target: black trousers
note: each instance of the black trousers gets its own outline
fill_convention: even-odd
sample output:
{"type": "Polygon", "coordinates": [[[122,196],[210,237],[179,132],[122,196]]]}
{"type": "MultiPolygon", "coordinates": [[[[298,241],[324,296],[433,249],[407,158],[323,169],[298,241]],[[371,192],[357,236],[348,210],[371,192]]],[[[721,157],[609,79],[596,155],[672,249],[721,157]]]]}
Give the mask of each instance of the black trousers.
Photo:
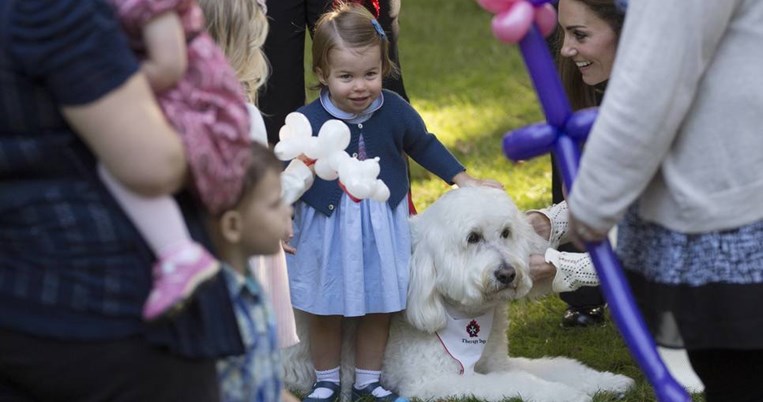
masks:
{"type": "MultiPolygon", "coordinates": [[[[271,74],[267,83],[258,96],[258,106],[262,112],[265,120],[268,136],[268,141],[272,144],[278,142],[278,133],[284,123],[286,115],[304,105],[306,101],[304,71],[305,38],[306,31],[312,35],[316,21],[323,13],[331,9],[334,0],[280,0],[268,2],[268,15],[270,22],[270,31],[264,47],[264,51],[271,65],[271,74]]],[[[390,58],[400,67],[397,46],[397,19],[396,10],[392,10],[392,3],[399,4],[399,0],[380,0],[380,9],[379,22],[385,30],[390,41],[390,58]]],[[[384,88],[395,91],[407,100],[401,75],[384,80],[384,88]]]]}
{"type": "Polygon", "coordinates": [[[761,373],[763,369],[763,350],[702,349],[704,350],[687,350],[692,367],[705,386],[705,402],[758,402],[763,401],[763,381],[761,381],[761,373]]]}
{"type": "Polygon", "coordinates": [[[73,402],[134,402],[171,401],[220,402],[220,393],[214,359],[188,359],[175,356],[151,346],[141,338],[131,338],[113,341],[87,342],[62,341],[30,336],[0,329],[0,402],[73,402]]]}
{"type": "MultiPolygon", "coordinates": [[[[567,303],[570,308],[584,308],[602,306],[606,303],[599,286],[595,287],[583,287],[571,292],[563,292],[559,294],[560,298],[567,303]]],[[[552,156],[552,199],[553,203],[558,203],[564,200],[563,184],[556,165],[555,159],[552,156]]],[[[566,244],[559,247],[559,251],[576,252],[581,252],[571,244],[566,244]]]]}

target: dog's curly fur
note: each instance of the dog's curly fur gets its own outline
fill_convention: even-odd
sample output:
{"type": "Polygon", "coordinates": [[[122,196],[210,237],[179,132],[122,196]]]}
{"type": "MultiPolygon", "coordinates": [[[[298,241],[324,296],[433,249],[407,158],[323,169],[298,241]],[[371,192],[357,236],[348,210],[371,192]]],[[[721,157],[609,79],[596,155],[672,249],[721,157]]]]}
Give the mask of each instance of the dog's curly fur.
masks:
{"type": "MultiPolygon", "coordinates": [[[[508,325],[507,301],[549,292],[550,283],[533,284],[528,272],[528,258],[531,252],[542,252],[547,245],[532,229],[524,217],[504,191],[481,187],[454,189],[444,195],[421,214],[411,218],[413,245],[407,309],[393,318],[388,346],[385,354],[382,382],[387,387],[407,397],[416,397],[426,400],[471,396],[488,401],[499,401],[511,397],[521,397],[526,401],[590,401],[593,394],[600,391],[625,392],[634,382],[628,377],[593,370],[574,360],[560,357],[536,359],[509,358],[506,333],[508,325]],[[494,309],[494,321],[487,343],[473,375],[460,375],[461,365],[448,355],[435,333],[446,325],[446,307],[465,316],[478,316],[494,309]]],[[[290,389],[306,393],[314,380],[314,373],[310,364],[304,315],[297,314],[298,328],[303,342],[285,352],[285,382],[290,389]]],[[[345,397],[353,380],[354,321],[346,320],[342,367],[344,392],[345,397]]]]}

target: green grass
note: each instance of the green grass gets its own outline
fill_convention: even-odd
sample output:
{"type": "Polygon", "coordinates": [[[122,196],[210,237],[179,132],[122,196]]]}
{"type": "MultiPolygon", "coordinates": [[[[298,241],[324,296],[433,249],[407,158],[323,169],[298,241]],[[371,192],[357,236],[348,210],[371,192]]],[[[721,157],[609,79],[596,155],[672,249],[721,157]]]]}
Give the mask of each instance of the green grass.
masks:
{"type": "MultiPolygon", "coordinates": [[[[550,203],[550,168],[548,156],[517,164],[506,161],[501,150],[501,140],[505,132],[542,120],[542,114],[518,49],[498,42],[490,32],[490,15],[480,9],[473,0],[405,0],[402,5],[400,46],[401,64],[407,91],[413,105],[423,117],[429,128],[467,167],[469,172],[476,177],[495,179],[503,183],[510,195],[521,208],[526,209],[544,206],[550,203]]],[[[508,332],[511,355],[528,357],[565,356],[577,359],[593,368],[628,375],[636,380],[636,386],[621,399],[608,395],[596,395],[594,402],[611,401],[640,402],[656,400],[650,386],[631,357],[614,325],[609,321],[602,327],[578,329],[564,329],[558,325],[566,305],[554,295],[537,301],[515,302],[510,308],[511,324],[508,332]]],[[[415,205],[421,211],[449,189],[447,185],[418,166],[414,166],[412,188],[415,205]]],[[[695,401],[705,400],[700,396],[694,396],[695,401]]]]}
{"type": "MultiPolygon", "coordinates": [[[[539,207],[550,203],[550,172],[548,158],[544,157],[518,165],[509,162],[502,154],[500,145],[504,132],[542,119],[536,96],[525,71],[523,62],[516,47],[503,45],[492,37],[489,28],[490,16],[471,1],[407,0],[401,12],[401,63],[407,91],[415,108],[419,111],[431,131],[441,139],[467,167],[471,174],[478,177],[493,178],[503,183],[511,196],[523,208],[539,207]]],[[[446,188],[439,179],[420,169],[415,169],[413,176],[413,195],[417,207],[422,208],[434,201],[446,188]]]]}

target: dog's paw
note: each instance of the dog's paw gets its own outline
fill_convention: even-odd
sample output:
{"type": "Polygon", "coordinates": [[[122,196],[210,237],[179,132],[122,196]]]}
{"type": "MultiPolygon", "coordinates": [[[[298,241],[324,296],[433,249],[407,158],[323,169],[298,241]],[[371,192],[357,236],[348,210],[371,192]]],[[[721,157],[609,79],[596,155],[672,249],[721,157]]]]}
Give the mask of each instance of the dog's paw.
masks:
{"type": "Polygon", "coordinates": [[[631,378],[623,375],[606,372],[603,371],[601,379],[597,383],[600,387],[599,391],[605,392],[609,392],[617,394],[623,394],[629,390],[634,385],[635,381],[631,378]]]}

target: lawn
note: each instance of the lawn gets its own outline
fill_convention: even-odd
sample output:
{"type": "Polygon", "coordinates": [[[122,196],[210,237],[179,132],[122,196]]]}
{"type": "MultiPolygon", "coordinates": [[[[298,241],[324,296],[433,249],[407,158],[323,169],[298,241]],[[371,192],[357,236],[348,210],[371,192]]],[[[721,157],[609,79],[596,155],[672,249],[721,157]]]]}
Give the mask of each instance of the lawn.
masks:
{"type": "MultiPolygon", "coordinates": [[[[489,27],[490,16],[470,0],[405,0],[402,4],[400,49],[402,70],[408,95],[432,132],[465,164],[472,175],[499,180],[520,208],[529,209],[550,204],[550,164],[547,156],[518,164],[510,163],[502,154],[500,145],[504,132],[539,121],[543,118],[532,86],[517,48],[502,44],[492,37],[489,27]]],[[[573,357],[596,369],[624,374],[636,379],[637,385],[621,399],[608,395],[598,395],[594,401],[613,401],[642,402],[655,400],[651,388],[630,356],[618,332],[611,322],[601,327],[580,329],[565,329],[558,326],[566,304],[552,296],[539,301],[513,303],[510,310],[511,322],[509,335],[512,356],[539,357],[546,355],[573,357]]],[[[447,185],[418,166],[414,166],[412,188],[415,205],[421,210],[449,189],[447,185]]],[[[694,401],[703,401],[702,396],[695,396],[694,401]]]]}

